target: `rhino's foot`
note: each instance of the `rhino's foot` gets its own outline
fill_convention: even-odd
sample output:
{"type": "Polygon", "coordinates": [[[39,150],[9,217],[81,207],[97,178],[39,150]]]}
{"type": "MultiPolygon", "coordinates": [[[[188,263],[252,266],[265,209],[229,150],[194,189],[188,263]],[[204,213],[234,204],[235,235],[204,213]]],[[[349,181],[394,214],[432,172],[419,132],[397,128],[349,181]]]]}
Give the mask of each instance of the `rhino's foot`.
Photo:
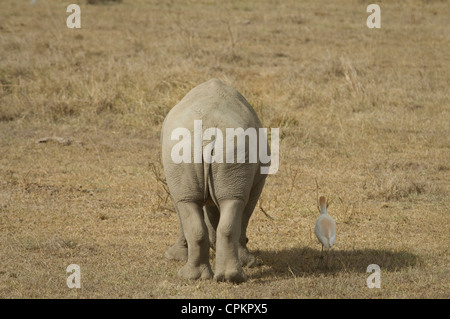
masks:
{"type": "Polygon", "coordinates": [[[167,259],[172,260],[187,261],[188,257],[188,249],[186,245],[183,245],[176,243],[166,251],[165,256],[167,259]]]}
{"type": "Polygon", "coordinates": [[[241,283],[246,281],[247,279],[246,275],[245,275],[241,269],[237,269],[239,270],[228,270],[224,272],[220,272],[218,273],[214,276],[214,280],[219,282],[226,281],[234,283],[241,283]]]}
{"type": "Polygon", "coordinates": [[[247,277],[244,273],[242,268],[237,259],[234,260],[230,259],[221,262],[216,259],[216,264],[215,275],[214,279],[217,281],[226,281],[234,283],[239,283],[247,281],[247,277]]]}
{"type": "Polygon", "coordinates": [[[213,273],[209,264],[202,264],[198,266],[193,266],[189,264],[187,264],[181,268],[178,273],[179,277],[186,279],[194,280],[199,279],[209,279],[213,277],[213,273]]]}
{"type": "Polygon", "coordinates": [[[244,247],[240,246],[238,250],[239,260],[240,264],[243,268],[245,266],[249,267],[253,267],[258,266],[258,263],[256,259],[249,251],[246,247],[244,247]]]}

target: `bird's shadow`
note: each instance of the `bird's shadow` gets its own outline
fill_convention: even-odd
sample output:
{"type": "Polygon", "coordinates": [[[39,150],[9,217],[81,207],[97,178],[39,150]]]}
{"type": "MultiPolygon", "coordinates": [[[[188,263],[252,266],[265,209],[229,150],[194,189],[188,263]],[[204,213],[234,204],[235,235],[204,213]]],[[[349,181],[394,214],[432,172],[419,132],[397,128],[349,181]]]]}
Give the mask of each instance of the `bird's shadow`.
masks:
{"type": "Polygon", "coordinates": [[[312,276],[320,274],[333,274],[341,272],[352,273],[365,273],[369,265],[374,264],[378,265],[382,271],[397,271],[404,268],[413,267],[421,263],[420,257],[412,253],[405,251],[393,251],[382,249],[339,250],[334,249],[330,251],[327,262],[326,251],[321,258],[321,251],[307,247],[295,247],[278,251],[264,250],[255,251],[254,254],[264,267],[261,267],[260,271],[251,276],[256,279],[259,278],[273,277],[312,276]]]}

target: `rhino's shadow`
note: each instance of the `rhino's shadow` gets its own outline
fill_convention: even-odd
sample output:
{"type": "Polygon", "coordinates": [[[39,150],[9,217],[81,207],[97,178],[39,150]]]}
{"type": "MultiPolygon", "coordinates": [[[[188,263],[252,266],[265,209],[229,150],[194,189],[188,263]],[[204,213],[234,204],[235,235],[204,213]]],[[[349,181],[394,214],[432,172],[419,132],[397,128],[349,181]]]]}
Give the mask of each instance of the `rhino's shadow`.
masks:
{"type": "Polygon", "coordinates": [[[322,259],[320,250],[308,247],[295,247],[278,251],[268,250],[262,250],[254,251],[255,255],[262,265],[260,271],[256,271],[252,276],[253,278],[280,277],[305,276],[313,276],[321,273],[330,274],[342,272],[353,273],[365,273],[369,264],[375,264],[379,266],[382,271],[396,271],[401,269],[418,265],[421,261],[418,255],[405,251],[393,251],[381,249],[341,250],[331,250],[327,265],[325,251],[322,259]]]}

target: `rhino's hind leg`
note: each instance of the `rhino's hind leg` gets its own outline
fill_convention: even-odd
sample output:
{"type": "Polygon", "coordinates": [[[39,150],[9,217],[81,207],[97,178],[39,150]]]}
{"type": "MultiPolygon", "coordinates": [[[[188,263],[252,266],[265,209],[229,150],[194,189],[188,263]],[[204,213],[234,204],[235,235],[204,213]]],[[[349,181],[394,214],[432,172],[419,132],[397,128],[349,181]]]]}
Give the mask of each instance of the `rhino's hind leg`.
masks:
{"type": "Polygon", "coordinates": [[[241,227],[241,234],[239,240],[238,251],[239,261],[242,266],[252,267],[257,266],[257,262],[255,257],[248,251],[247,245],[248,239],[246,235],[246,231],[248,224],[250,218],[252,214],[258,198],[254,198],[253,200],[249,200],[245,208],[242,216],[241,227]]]}
{"type": "Polygon", "coordinates": [[[259,265],[256,259],[249,251],[247,247],[248,237],[247,239],[246,233],[247,227],[251,216],[253,212],[262,191],[266,179],[262,179],[259,183],[254,186],[250,194],[250,198],[244,210],[242,217],[242,222],[241,233],[239,241],[239,259],[241,266],[254,267],[259,265]]]}
{"type": "Polygon", "coordinates": [[[219,221],[220,214],[218,208],[214,205],[206,205],[203,207],[205,218],[205,220],[208,230],[210,245],[212,249],[216,250],[216,231],[219,221]]]}
{"type": "Polygon", "coordinates": [[[186,239],[183,230],[180,218],[179,213],[177,213],[179,224],[178,238],[176,243],[168,249],[165,253],[165,257],[170,260],[172,260],[187,261],[188,257],[188,247],[186,239]]]}
{"type": "Polygon", "coordinates": [[[201,205],[195,203],[185,202],[179,202],[177,205],[177,210],[179,214],[183,231],[187,242],[188,254],[187,263],[179,270],[178,275],[183,278],[188,279],[207,279],[212,278],[213,275],[209,261],[209,244],[208,231],[204,219],[202,207],[201,205]]]}
{"type": "Polygon", "coordinates": [[[220,202],[220,218],[217,230],[216,261],[215,276],[215,280],[220,281],[228,281],[237,283],[245,281],[247,279],[243,271],[239,260],[238,249],[241,230],[241,219],[245,206],[245,202],[241,200],[225,200],[220,202]]]}

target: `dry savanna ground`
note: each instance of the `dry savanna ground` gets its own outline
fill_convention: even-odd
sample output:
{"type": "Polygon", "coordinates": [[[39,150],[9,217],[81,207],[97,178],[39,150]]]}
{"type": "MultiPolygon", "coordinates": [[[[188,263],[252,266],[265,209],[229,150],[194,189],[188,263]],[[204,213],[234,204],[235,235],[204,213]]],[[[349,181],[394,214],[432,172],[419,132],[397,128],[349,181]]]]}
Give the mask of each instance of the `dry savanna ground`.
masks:
{"type": "Polygon", "coordinates": [[[366,27],[368,1],[357,0],[339,1],[146,1],[140,0],[89,4],[85,1],[0,1],[0,298],[446,298],[450,298],[449,244],[450,116],[449,112],[450,10],[449,1],[375,1],[381,6],[381,30],[366,27]],[[249,224],[249,247],[262,265],[245,270],[250,280],[240,285],[210,281],[188,281],[177,278],[177,271],[184,263],[164,260],[164,251],[175,242],[178,221],[165,191],[159,157],[161,124],[166,114],[192,87],[214,77],[233,85],[250,101],[266,128],[280,128],[280,168],[277,174],[269,176],[260,203],[249,224]],[[329,210],[337,223],[337,239],[327,267],[320,258],[320,246],[314,236],[317,192],[333,200],[329,210]],[[73,2],[81,4],[81,29],[66,28],[67,6],[73,2]],[[72,263],[81,266],[81,289],[68,289],[66,267],[72,263]],[[381,288],[369,289],[366,284],[368,264],[380,265],[381,288]]]}

